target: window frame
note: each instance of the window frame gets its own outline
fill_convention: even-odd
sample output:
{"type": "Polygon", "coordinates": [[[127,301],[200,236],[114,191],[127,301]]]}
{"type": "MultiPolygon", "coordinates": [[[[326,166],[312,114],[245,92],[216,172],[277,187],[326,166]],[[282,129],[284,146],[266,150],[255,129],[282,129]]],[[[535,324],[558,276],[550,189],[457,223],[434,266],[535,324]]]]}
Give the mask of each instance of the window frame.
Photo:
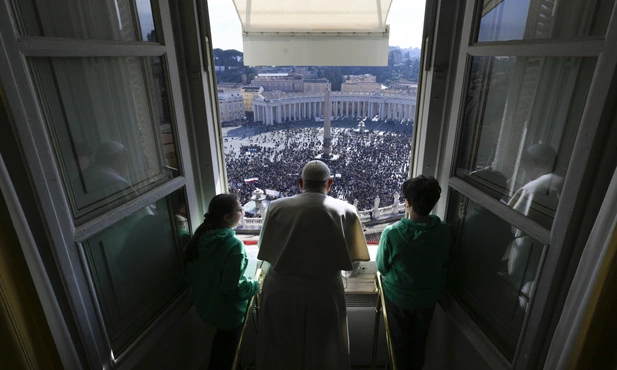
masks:
{"type": "MultiPolygon", "coordinates": [[[[530,309],[525,318],[511,367],[523,369],[535,366],[542,355],[541,351],[550,339],[548,334],[551,317],[560,315],[560,310],[554,311],[559,292],[568,286],[558,278],[570,262],[569,256],[573,241],[566,239],[566,230],[570,227],[575,227],[582,216],[573,214],[575,205],[584,196],[579,193],[584,180],[579,174],[583,174],[592,151],[592,146],[610,86],[610,79],[601,77],[615,70],[616,59],[609,47],[617,43],[617,6],[613,5],[612,16],[604,37],[589,37],[573,39],[491,42],[474,43],[473,39],[481,16],[482,0],[468,1],[463,4],[463,21],[461,31],[461,41],[454,55],[452,66],[456,69],[450,112],[445,121],[444,145],[435,151],[440,158],[438,180],[504,219],[517,228],[546,244],[537,278],[538,283],[530,303],[530,309]],[[504,56],[573,57],[597,57],[597,62],[577,132],[561,194],[561,200],[557,208],[551,229],[545,228],[514,210],[504,206],[491,197],[455,176],[461,126],[471,59],[476,56],[504,56]]],[[[440,215],[445,215],[449,196],[441,198],[437,208],[440,215]]],[[[468,326],[477,326],[470,315],[461,315],[468,326]]],[[[481,330],[477,335],[480,342],[491,341],[481,330]]],[[[448,292],[449,303],[459,306],[451,292],[448,292]]]]}
{"type": "MultiPolygon", "coordinates": [[[[187,289],[173,300],[122,354],[113,354],[82,245],[83,241],[153,202],[164,198],[175,191],[183,189],[193,230],[199,225],[204,208],[203,195],[196,189],[212,188],[218,169],[209,163],[206,169],[196,170],[197,163],[206,163],[195,156],[197,138],[188,134],[195,131],[195,121],[188,119],[181,75],[183,70],[177,64],[179,52],[176,47],[177,36],[172,29],[172,11],[167,0],[152,0],[151,4],[158,42],[144,42],[71,39],[52,37],[22,36],[23,27],[15,17],[11,0],[0,3],[1,44],[0,51],[3,67],[0,76],[4,83],[7,101],[16,122],[14,129],[18,137],[29,175],[37,196],[43,221],[47,226],[47,235],[43,236],[49,243],[49,247],[40,245],[39,248],[52,248],[55,259],[54,272],[47,267],[47,274],[57,274],[64,286],[64,293],[54,292],[47,275],[37,288],[42,296],[52,296],[57,303],[66,294],[65,306],[71,306],[71,318],[64,317],[59,309],[48,315],[48,322],[59,322],[58,327],[51,327],[55,338],[74,338],[56,342],[64,364],[87,364],[90,368],[133,365],[177,320],[191,305],[187,289]],[[181,175],[79,226],[75,225],[54,153],[54,148],[32,79],[28,57],[146,57],[159,56],[163,59],[168,90],[170,114],[173,118],[176,152],[181,164],[181,175]],[[77,327],[73,330],[64,323],[74,321],[77,327]]],[[[41,259],[35,250],[28,250],[28,258],[41,259]]],[[[200,103],[209,111],[213,111],[207,97],[200,103]]],[[[196,12],[191,6],[189,11],[196,12]]]]}

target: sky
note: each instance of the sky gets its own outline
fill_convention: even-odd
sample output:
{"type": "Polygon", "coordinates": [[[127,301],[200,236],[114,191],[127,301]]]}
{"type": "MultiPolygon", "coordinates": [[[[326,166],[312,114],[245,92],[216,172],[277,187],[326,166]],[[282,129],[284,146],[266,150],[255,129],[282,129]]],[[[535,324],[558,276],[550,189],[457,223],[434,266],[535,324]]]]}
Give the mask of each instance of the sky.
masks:
{"type": "MultiPolygon", "coordinates": [[[[386,23],[390,25],[390,46],[398,46],[402,48],[416,47],[421,48],[421,38],[423,27],[425,0],[393,0],[386,23]]],[[[207,0],[211,23],[212,41],[214,48],[227,49],[234,49],[242,51],[242,44],[241,25],[239,20],[232,0],[207,0]]]]}

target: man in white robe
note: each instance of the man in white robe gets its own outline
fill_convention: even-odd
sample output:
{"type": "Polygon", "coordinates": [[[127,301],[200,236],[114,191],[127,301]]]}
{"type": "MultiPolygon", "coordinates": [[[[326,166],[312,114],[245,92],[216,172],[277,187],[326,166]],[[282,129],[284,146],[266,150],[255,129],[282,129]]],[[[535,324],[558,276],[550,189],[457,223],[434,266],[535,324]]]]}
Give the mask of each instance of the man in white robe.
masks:
{"type": "Polygon", "coordinates": [[[266,261],[271,265],[264,281],[258,320],[257,347],[257,369],[268,370],[306,369],[305,370],[350,369],[348,334],[344,293],[340,270],[352,270],[352,261],[366,261],[371,260],[356,209],[346,202],[327,196],[333,181],[328,166],[320,161],[310,161],[303,169],[299,184],[303,194],[271,202],[261,230],[258,259],[266,261]]]}
{"type": "MultiPolygon", "coordinates": [[[[560,192],[563,185],[563,177],[552,173],[557,156],[555,150],[548,144],[539,143],[533,145],[526,149],[520,166],[525,170],[528,177],[532,179],[515,192],[507,204],[515,210],[525,215],[532,220],[550,230],[553,222],[553,217],[559,201],[560,192]]],[[[524,234],[521,230],[515,229],[514,234],[515,238],[510,245],[506,252],[508,276],[511,281],[522,288],[519,297],[519,305],[526,310],[531,293],[535,285],[535,276],[540,263],[544,247],[528,235],[524,234]]]]}

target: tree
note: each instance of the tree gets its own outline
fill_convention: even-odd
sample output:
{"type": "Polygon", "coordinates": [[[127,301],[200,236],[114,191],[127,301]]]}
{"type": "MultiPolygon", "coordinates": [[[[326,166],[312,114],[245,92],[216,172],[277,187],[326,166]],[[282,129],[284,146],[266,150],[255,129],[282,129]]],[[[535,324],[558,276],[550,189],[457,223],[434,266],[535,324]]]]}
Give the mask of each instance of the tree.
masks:
{"type": "Polygon", "coordinates": [[[388,55],[388,67],[394,67],[395,63],[395,59],[394,52],[392,51],[390,51],[388,55]]]}
{"type": "Polygon", "coordinates": [[[343,78],[340,67],[320,67],[317,72],[317,78],[324,78],[328,80],[331,84],[331,91],[340,91],[343,82],[343,78]]]}
{"type": "Polygon", "coordinates": [[[411,62],[410,68],[408,70],[409,72],[408,79],[413,82],[418,82],[419,77],[420,63],[420,59],[418,58],[413,58],[411,62]]]}

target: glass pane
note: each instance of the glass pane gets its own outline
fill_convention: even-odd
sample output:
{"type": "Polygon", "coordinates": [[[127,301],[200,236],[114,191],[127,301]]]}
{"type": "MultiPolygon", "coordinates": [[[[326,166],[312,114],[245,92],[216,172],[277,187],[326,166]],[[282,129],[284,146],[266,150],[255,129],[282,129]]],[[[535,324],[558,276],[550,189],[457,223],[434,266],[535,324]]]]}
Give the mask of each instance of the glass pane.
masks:
{"type": "Polygon", "coordinates": [[[499,193],[494,196],[547,228],[551,227],[566,171],[595,66],[596,58],[498,57],[475,57],[472,61],[462,127],[456,175],[489,193],[499,193]]]}
{"type": "Polygon", "coordinates": [[[484,0],[482,7],[480,23],[477,39],[478,42],[489,42],[515,40],[554,39],[560,39],[593,36],[603,36],[606,31],[614,0],[575,0],[571,1],[557,0],[484,0]]]}
{"type": "Polygon", "coordinates": [[[37,36],[124,41],[157,41],[151,5],[149,0],[107,0],[87,1],[73,0],[53,1],[28,0],[24,1],[14,2],[15,13],[25,35],[37,36]]]}
{"type": "Polygon", "coordinates": [[[452,190],[447,223],[454,225],[454,236],[453,251],[449,273],[449,288],[478,324],[508,358],[512,361],[531,295],[535,287],[535,280],[545,246],[516,229],[493,213],[452,190]]]}
{"type": "Polygon", "coordinates": [[[108,334],[112,343],[112,348],[116,355],[120,352],[186,287],[181,249],[189,238],[183,190],[179,191],[137,212],[109,228],[94,236],[84,243],[84,248],[108,334]]]}
{"type": "Polygon", "coordinates": [[[65,186],[76,222],[81,224],[145,192],[179,174],[178,165],[164,73],[163,61],[158,57],[147,58],[31,58],[32,72],[41,104],[55,148],[55,155],[62,173],[65,186]]]}

